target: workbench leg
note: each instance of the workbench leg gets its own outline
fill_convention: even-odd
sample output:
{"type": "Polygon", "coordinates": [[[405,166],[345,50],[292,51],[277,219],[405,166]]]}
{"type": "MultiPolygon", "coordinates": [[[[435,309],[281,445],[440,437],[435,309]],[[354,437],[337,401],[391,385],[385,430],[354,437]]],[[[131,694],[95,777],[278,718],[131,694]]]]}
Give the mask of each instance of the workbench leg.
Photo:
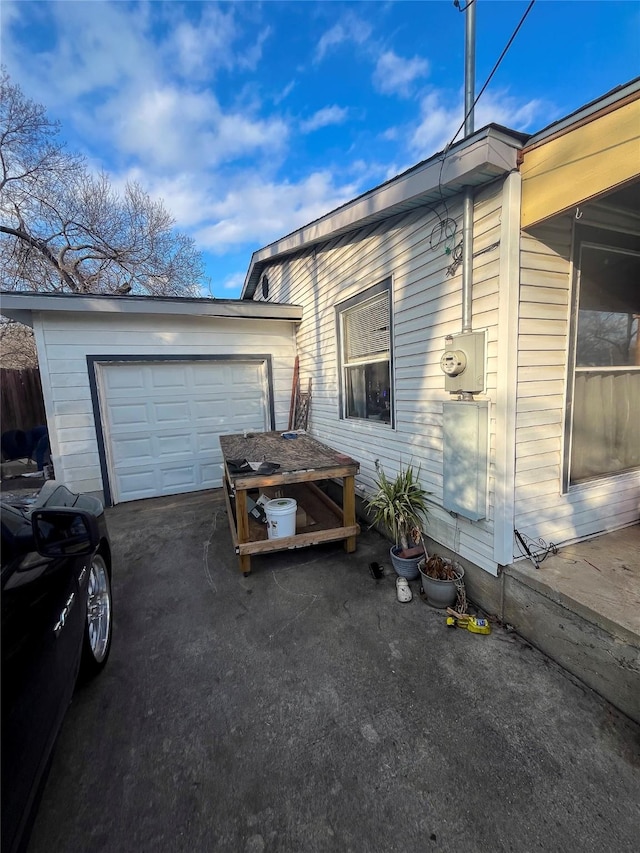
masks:
{"type": "MultiPolygon", "coordinates": [[[[356,524],[355,501],[355,477],[352,475],[343,477],[343,526],[353,526],[356,524]]],[[[356,536],[350,536],[344,540],[344,550],[348,553],[353,553],[356,549],[356,536]]]]}
{"type": "MultiPolygon", "coordinates": [[[[247,509],[247,502],[246,500],[247,494],[245,490],[236,489],[236,493],[235,497],[236,503],[237,538],[238,544],[249,542],[249,521],[247,509]]],[[[251,559],[249,555],[241,555],[239,558],[239,566],[240,570],[244,575],[248,575],[251,570],[251,559]]]]}

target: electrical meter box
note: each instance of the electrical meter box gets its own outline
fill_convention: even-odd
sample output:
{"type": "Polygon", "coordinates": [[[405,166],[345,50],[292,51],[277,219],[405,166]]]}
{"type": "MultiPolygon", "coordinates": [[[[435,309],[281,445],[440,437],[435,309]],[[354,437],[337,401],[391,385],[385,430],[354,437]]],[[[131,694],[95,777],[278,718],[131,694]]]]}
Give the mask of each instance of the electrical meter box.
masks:
{"type": "Polygon", "coordinates": [[[441,357],[440,366],[445,375],[445,390],[451,393],[481,393],[485,387],[485,331],[480,332],[469,332],[448,336],[446,344],[447,348],[441,357]]]}

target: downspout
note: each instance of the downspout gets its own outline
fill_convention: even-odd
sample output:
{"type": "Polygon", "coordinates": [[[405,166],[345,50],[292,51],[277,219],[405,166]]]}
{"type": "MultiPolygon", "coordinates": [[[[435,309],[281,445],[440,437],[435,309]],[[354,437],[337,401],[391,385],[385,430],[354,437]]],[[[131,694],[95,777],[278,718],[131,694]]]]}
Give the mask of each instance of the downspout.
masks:
{"type": "MultiPolygon", "coordinates": [[[[462,333],[472,332],[472,295],[473,273],[473,225],[474,195],[473,188],[469,186],[465,189],[463,203],[462,309],[462,333]]],[[[475,43],[476,23],[475,12],[476,2],[471,2],[466,5],[465,16],[465,92],[464,109],[465,113],[464,132],[465,138],[472,134],[474,130],[475,68],[475,43]]]]}

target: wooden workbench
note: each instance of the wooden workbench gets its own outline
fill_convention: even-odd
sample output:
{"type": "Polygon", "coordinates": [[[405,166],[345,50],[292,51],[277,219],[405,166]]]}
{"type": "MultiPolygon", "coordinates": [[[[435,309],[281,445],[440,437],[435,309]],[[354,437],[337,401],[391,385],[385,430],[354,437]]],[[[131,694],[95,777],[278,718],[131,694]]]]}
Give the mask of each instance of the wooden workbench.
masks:
{"type": "Polygon", "coordinates": [[[339,453],[305,434],[293,439],[284,439],[280,432],[231,434],[219,437],[225,468],[224,485],[228,514],[235,550],[239,557],[239,568],[246,576],[251,570],[250,555],[308,546],[324,542],[344,540],[345,550],[350,553],[356,549],[356,536],[360,531],[355,514],[355,475],[359,469],[359,463],[344,454],[339,453]],[[248,514],[247,493],[254,490],[258,492],[266,487],[276,490],[279,497],[294,497],[305,518],[304,525],[297,528],[294,536],[268,540],[266,525],[256,521],[248,514]],[[233,460],[274,463],[279,466],[274,473],[264,474],[249,472],[235,473],[229,463],[233,460]],[[316,482],[340,477],[343,485],[342,507],[337,506],[318,486],[316,482]]]}

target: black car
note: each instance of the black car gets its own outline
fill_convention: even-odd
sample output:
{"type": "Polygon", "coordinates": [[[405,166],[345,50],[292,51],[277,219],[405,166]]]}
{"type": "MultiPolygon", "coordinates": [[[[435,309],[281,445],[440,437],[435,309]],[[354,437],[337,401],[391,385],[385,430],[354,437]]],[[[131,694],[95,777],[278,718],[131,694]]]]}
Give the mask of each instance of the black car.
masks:
{"type": "Polygon", "coordinates": [[[102,504],[97,499],[72,493],[63,486],[48,484],[32,506],[1,502],[2,674],[2,813],[1,818],[2,850],[9,853],[25,844],[54,746],[77,681],[94,676],[105,666],[110,651],[112,631],[111,553],[102,504]]]}

